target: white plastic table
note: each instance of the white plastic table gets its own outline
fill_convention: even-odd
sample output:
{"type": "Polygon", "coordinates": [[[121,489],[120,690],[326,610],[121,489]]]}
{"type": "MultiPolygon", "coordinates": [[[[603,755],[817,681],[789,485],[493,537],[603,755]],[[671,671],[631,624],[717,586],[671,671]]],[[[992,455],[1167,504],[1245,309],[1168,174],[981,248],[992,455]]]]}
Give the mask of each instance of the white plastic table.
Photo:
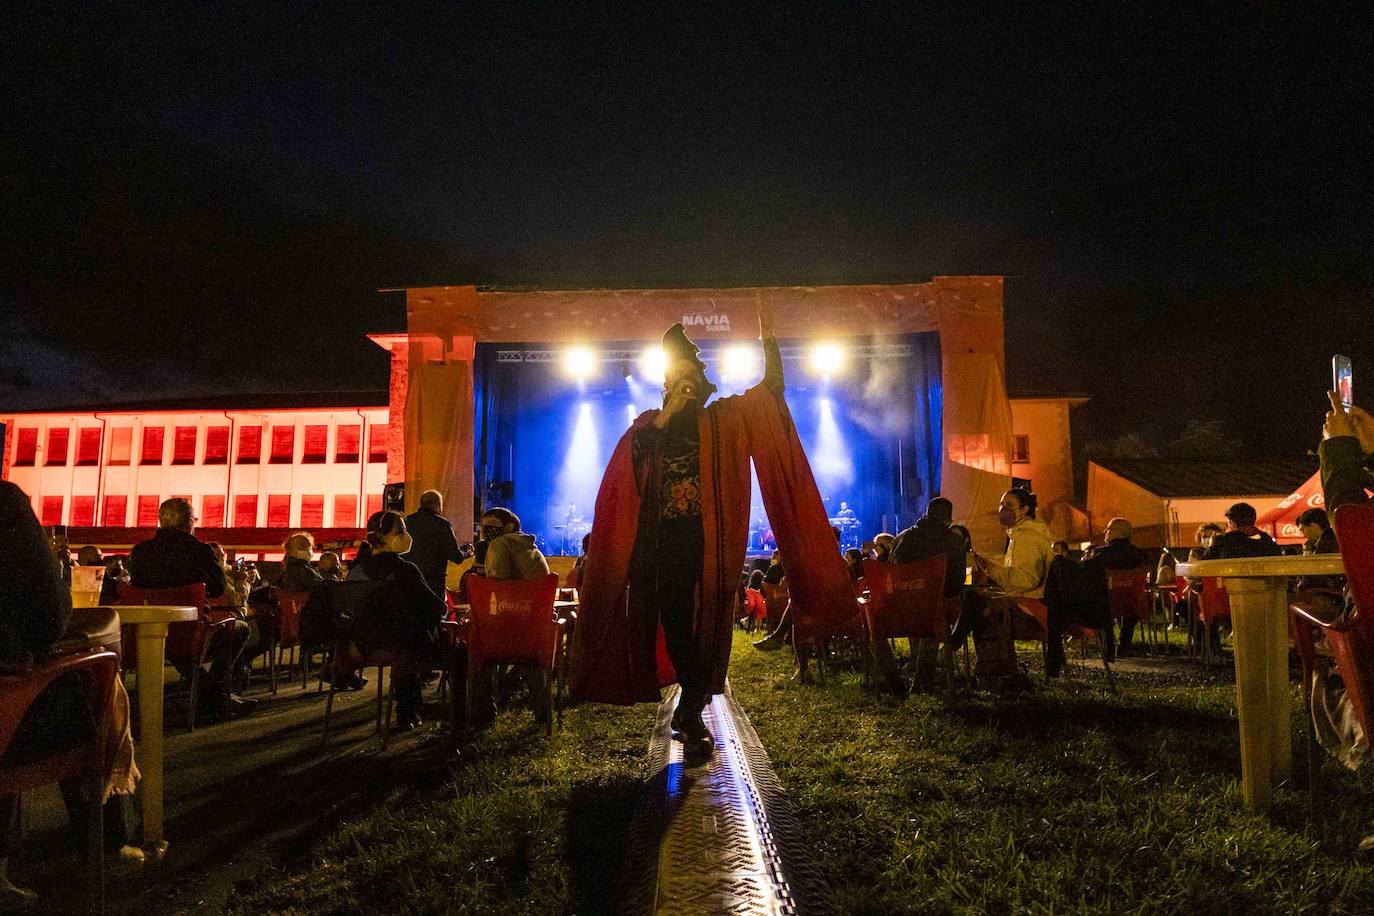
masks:
{"type": "Polygon", "coordinates": [[[1273,786],[1289,778],[1292,772],[1291,723],[1291,694],[1288,673],[1289,623],[1288,580],[1295,576],[1343,574],[1344,567],[1339,554],[1206,560],[1178,564],[1177,574],[1188,577],[1218,577],[1229,596],[1232,620],[1242,767],[1242,796],[1247,807],[1261,812],[1269,808],[1273,786]]]}

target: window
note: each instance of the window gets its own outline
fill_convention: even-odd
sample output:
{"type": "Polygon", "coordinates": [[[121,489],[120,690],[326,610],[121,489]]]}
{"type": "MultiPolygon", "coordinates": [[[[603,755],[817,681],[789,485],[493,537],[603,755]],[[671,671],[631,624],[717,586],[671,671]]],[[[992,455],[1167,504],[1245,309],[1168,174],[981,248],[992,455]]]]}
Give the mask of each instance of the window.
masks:
{"type": "Polygon", "coordinates": [[[262,437],[262,428],[258,426],[245,426],[240,428],[239,435],[237,464],[260,464],[262,437]]]}
{"type": "Polygon", "coordinates": [[[174,432],[173,455],[172,465],[191,465],[195,463],[198,440],[198,427],[177,426],[174,432]]]}
{"type": "Polygon", "coordinates": [[[208,528],[219,528],[224,526],[225,500],[224,495],[205,495],[203,499],[200,526],[208,528]]]}
{"type": "Polygon", "coordinates": [[[111,527],[123,527],[127,525],[127,496],[121,495],[107,495],[104,499],[104,504],[102,512],[102,524],[111,527]]]}
{"type": "Polygon", "coordinates": [[[150,496],[144,495],[137,498],[137,515],[135,523],[137,527],[156,527],[158,522],[158,511],[161,499],[155,495],[150,496]]]}
{"type": "Polygon", "coordinates": [[[95,525],[95,505],[96,501],[94,496],[74,496],[72,506],[70,524],[74,527],[89,527],[95,525]]]}
{"type": "Polygon", "coordinates": [[[61,496],[43,496],[41,502],[40,523],[44,526],[55,526],[63,524],[63,514],[65,498],[61,496]]]}
{"type": "Polygon", "coordinates": [[[1030,460],[1029,435],[1014,435],[1013,440],[1012,461],[1016,463],[1028,463],[1030,460]]]}
{"type": "Polygon", "coordinates": [[[325,464],[327,452],[328,427],[324,425],[307,425],[304,429],[304,437],[302,463],[307,464],[325,464]]]}
{"type": "Polygon", "coordinates": [[[357,508],[357,494],[339,494],[334,497],[334,504],[332,525],[336,527],[358,527],[357,508]]]}
{"type": "Polygon", "coordinates": [[[388,427],[383,425],[374,425],[369,428],[368,445],[368,461],[372,463],[385,463],[387,459],[388,439],[388,427]]]}
{"type": "Polygon", "coordinates": [[[111,441],[109,455],[107,461],[110,466],[126,466],[130,464],[132,433],[132,427],[116,427],[111,430],[111,441]]]}
{"type": "Polygon", "coordinates": [[[251,528],[257,526],[257,511],[258,499],[257,495],[241,495],[234,498],[234,527],[251,528]]]}
{"type": "Polygon", "coordinates": [[[268,496],[267,503],[267,517],[266,526],[270,528],[275,527],[290,527],[291,496],[287,494],[273,494],[268,496]]]}
{"type": "Polygon", "coordinates": [[[67,464],[68,448],[70,430],[66,428],[51,427],[48,431],[47,448],[45,458],[45,464],[49,466],[63,466],[67,464]]]}
{"type": "Polygon", "coordinates": [[[165,429],[161,427],[144,427],[140,464],[145,465],[159,465],[163,463],[163,448],[165,429]]]}
{"type": "Polygon", "coordinates": [[[359,424],[339,426],[336,431],[336,440],[335,463],[358,463],[359,457],[360,434],[361,428],[359,424]]]}
{"type": "Polygon", "coordinates": [[[17,436],[13,462],[13,466],[35,466],[37,441],[38,432],[37,428],[20,428],[17,432],[17,436]]]}
{"type": "Polygon", "coordinates": [[[304,528],[321,528],[325,525],[323,519],[324,511],[324,495],[303,495],[301,499],[300,520],[300,526],[304,528]]]}
{"type": "Polygon", "coordinates": [[[382,510],[382,496],[378,494],[367,496],[367,514],[369,518],[374,514],[382,510]]]}
{"type": "Polygon", "coordinates": [[[76,464],[80,466],[95,466],[99,464],[101,447],[101,429],[94,427],[86,427],[79,430],[76,464]]]}
{"type": "Polygon", "coordinates": [[[205,455],[203,463],[207,465],[222,465],[228,462],[228,449],[230,428],[226,426],[213,426],[207,428],[205,455]]]}
{"type": "Polygon", "coordinates": [[[295,428],[291,426],[274,426],[272,430],[270,464],[289,464],[293,462],[295,428]]]}

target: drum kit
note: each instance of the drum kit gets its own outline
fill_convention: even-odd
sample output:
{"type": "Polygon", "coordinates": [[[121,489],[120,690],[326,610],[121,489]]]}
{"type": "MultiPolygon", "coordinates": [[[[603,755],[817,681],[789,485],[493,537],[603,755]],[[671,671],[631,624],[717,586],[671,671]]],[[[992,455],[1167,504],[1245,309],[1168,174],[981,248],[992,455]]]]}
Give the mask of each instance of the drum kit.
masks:
{"type": "Polygon", "coordinates": [[[591,529],[591,523],[583,519],[576,509],[576,505],[570,505],[564,524],[553,526],[554,530],[562,534],[555,536],[560,542],[560,556],[577,556],[581,554],[581,542],[583,538],[591,529]]]}

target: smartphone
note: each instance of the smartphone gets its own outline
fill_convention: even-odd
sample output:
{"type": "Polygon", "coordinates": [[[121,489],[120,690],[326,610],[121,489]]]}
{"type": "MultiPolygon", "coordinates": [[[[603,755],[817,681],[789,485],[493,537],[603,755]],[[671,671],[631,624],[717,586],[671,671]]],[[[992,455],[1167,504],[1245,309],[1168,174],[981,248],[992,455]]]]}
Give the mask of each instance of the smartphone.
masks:
{"type": "Polygon", "coordinates": [[[1353,406],[1353,371],[1350,357],[1335,354],[1332,358],[1333,386],[1332,390],[1336,391],[1342,404],[1348,409],[1353,406]]]}

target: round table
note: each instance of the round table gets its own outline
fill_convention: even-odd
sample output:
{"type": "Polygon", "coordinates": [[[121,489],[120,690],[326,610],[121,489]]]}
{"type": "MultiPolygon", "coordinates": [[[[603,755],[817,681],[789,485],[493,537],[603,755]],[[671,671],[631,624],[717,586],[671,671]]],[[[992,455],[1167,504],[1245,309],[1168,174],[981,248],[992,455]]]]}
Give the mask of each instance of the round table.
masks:
{"type": "Polygon", "coordinates": [[[129,605],[109,608],[118,613],[121,623],[134,626],[137,649],[137,683],[140,729],[137,761],[141,774],[144,843],[153,857],[160,858],[168,847],[163,838],[163,763],[162,759],[165,643],[169,623],[195,621],[200,611],[194,606],[129,605]]]}
{"type": "Polygon", "coordinates": [[[1269,807],[1274,785],[1292,776],[1291,717],[1291,692],[1288,674],[1289,620],[1288,579],[1295,576],[1336,575],[1345,572],[1340,554],[1315,555],[1204,560],[1178,564],[1177,574],[1191,578],[1220,578],[1229,596],[1233,633],[1242,769],[1242,796],[1247,807],[1261,812],[1269,807]]]}

